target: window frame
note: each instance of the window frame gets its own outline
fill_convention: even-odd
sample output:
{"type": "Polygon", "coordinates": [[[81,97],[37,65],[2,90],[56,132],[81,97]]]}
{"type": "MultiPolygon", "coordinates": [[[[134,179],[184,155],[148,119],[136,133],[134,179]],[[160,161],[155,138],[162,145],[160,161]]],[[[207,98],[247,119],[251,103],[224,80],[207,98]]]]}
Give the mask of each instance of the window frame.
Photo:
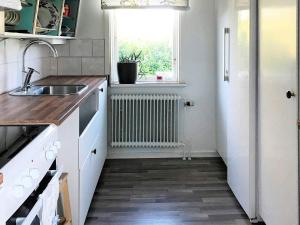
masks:
{"type": "MultiPolygon", "coordinates": [[[[117,32],[115,24],[116,19],[116,15],[115,10],[112,10],[107,14],[109,22],[108,26],[109,50],[109,59],[110,79],[111,84],[118,84],[117,63],[119,59],[117,41],[117,32]]],[[[169,83],[173,84],[176,83],[180,83],[179,69],[180,65],[180,21],[181,19],[180,12],[174,10],[174,19],[173,42],[173,55],[172,60],[174,76],[174,80],[169,81],[149,80],[137,80],[137,83],[169,83]]],[[[138,10],[148,10],[146,9],[135,9],[138,10]]],[[[156,10],[161,10],[160,8],[156,10]]],[[[125,9],[120,9],[123,10],[125,9]]]]}

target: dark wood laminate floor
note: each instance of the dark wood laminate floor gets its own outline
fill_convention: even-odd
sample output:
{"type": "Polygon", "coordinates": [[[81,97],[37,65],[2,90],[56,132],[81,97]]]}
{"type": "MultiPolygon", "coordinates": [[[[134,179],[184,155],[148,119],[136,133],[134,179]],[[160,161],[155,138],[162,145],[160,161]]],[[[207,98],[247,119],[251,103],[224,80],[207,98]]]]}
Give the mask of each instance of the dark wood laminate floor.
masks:
{"type": "Polygon", "coordinates": [[[179,159],[146,159],[124,160],[107,160],[90,208],[87,220],[85,225],[248,225],[250,224],[244,212],[238,203],[226,182],[226,168],[220,158],[206,158],[204,159],[194,159],[191,161],[183,161],[179,159]]]}

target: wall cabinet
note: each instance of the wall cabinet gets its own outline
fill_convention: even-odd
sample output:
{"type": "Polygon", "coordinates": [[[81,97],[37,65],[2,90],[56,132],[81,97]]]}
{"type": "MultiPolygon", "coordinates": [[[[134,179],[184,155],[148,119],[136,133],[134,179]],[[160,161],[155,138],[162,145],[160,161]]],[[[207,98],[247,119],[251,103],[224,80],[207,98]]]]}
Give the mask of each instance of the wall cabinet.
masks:
{"type": "Polygon", "coordinates": [[[84,225],[85,220],[93,197],[94,192],[98,182],[107,154],[107,82],[104,82],[100,87],[81,104],[79,108],[72,113],[69,117],[59,128],[59,136],[62,143],[62,149],[58,157],[58,163],[64,166],[65,172],[69,173],[69,186],[73,225],[84,225]],[[94,102],[94,106],[98,109],[95,111],[95,107],[91,107],[91,102],[94,102]],[[91,109],[90,113],[86,112],[86,107],[91,109]],[[88,123],[86,118],[90,118],[88,123]]]}
{"type": "Polygon", "coordinates": [[[75,38],[76,32],[80,0],[22,0],[22,9],[19,11],[5,10],[0,12],[0,37],[31,38],[35,37],[44,38],[64,38],[66,39],[75,38]]]}

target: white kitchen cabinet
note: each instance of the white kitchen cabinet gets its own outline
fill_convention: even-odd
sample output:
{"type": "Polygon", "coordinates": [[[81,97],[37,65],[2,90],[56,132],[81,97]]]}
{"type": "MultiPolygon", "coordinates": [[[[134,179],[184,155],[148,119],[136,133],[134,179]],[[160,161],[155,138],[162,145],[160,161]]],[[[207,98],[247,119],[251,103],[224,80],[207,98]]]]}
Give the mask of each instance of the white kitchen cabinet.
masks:
{"type": "Polygon", "coordinates": [[[217,91],[218,89],[217,98],[217,149],[225,164],[227,164],[227,114],[228,109],[227,105],[228,99],[228,89],[229,83],[224,81],[224,29],[229,27],[229,24],[231,24],[232,6],[232,0],[216,0],[217,22],[217,50],[218,48],[217,61],[218,65],[217,72],[217,91]]]}
{"type": "Polygon", "coordinates": [[[89,148],[90,150],[81,168],[80,167],[79,180],[80,186],[79,188],[80,192],[79,194],[80,198],[79,202],[80,206],[80,214],[79,218],[80,224],[84,224],[93,196],[100,174],[102,168],[99,168],[99,165],[103,166],[103,163],[101,163],[100,152],[104,150],[102,149],[101,148],[100,142],[100,138],[98,135],[94,141],[94,142],[89,148]]]}
{"type": "Polygon", "coordinates": [[[84,103],[69,116],[59,128],[59,137],[62,144],[62,148],[58,155],[58,163],[64,165],[65,171],[69,174],[68,181],[69,186],[72,215],[72,225],[84,225],[85,220],[91,203],[96,186],[100,177],[101,173],[107,154],[107,80],[99,86],[99,87],[84,103]],[[91,102],[94,102],[94,106],[92,106],[91,102]],[[85,110],[80,110],[81,106],[85,110]],[[91,112],[86,112],[88,108],[91,112]]]}
{"type": "Polygon", "coordinates": [[[220,153],[227,165],[228,183],[236,197],[250,219],[257,220],[256,199],[256,145],[255,147],[256,139],[255,127],[256,121],[256,78],[257,80],[255,60],[256,52],[256,1],[252,0],[218,0],[218,40],[219,69],[218,84],[219,88],[218,101],[218,145],[220,153]]]}
{"type": "Polygon", "coordinates": [[[259,74],[259,134],[260,132],[259,144],[260,168],[259,166],[260,208],[260,214],[267,225],[299,225],[299,205],[298,184],[299,180],[298,167],[299,163],[298,136],[299,131],[297,125],[299,101],[298,95],[299,71],[299,57],[297,52],[298,46],[299,25],[297,21],[299,17],[298,0],[261,0],[259,3],[259,25],[260,29],[259,34],[260,43],[259,56],[260,69],[259,74]],[[294,97],[291,93],[295,93],[294,97]]]}
{"type": "Polygon", "coordinates": [[[79,179],[80,185],[80,199],[79,203],[80,205],[79,224],[83,225],[89,209],[97,183],[101,173],[107,153],[107,128],[106,124],[107,116],[107,84],[105,81],[99,88],[99,99],[98,103],[99,109],[84,132],[79,139],[79,153],[83,152],[88,154],[82,154],[86,156],[80,168],[80,175],[79,179]]]}

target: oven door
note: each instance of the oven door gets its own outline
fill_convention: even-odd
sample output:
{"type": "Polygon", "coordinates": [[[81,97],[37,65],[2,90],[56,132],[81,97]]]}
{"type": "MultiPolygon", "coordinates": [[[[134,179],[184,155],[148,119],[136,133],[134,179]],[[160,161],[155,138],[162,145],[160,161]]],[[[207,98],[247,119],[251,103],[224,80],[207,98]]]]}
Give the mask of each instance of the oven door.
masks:
{"type": "Polygon", "coordinates": [[[6,225],[54,225],[58,224],[58,217],[56,213],[58,197],[59,197],[59,179],[62,173],[62,169],[57,170],[52,170],[48,172],[41,182],[39,186],[31,195],[25,202],[9,220],[6,225]]]}

